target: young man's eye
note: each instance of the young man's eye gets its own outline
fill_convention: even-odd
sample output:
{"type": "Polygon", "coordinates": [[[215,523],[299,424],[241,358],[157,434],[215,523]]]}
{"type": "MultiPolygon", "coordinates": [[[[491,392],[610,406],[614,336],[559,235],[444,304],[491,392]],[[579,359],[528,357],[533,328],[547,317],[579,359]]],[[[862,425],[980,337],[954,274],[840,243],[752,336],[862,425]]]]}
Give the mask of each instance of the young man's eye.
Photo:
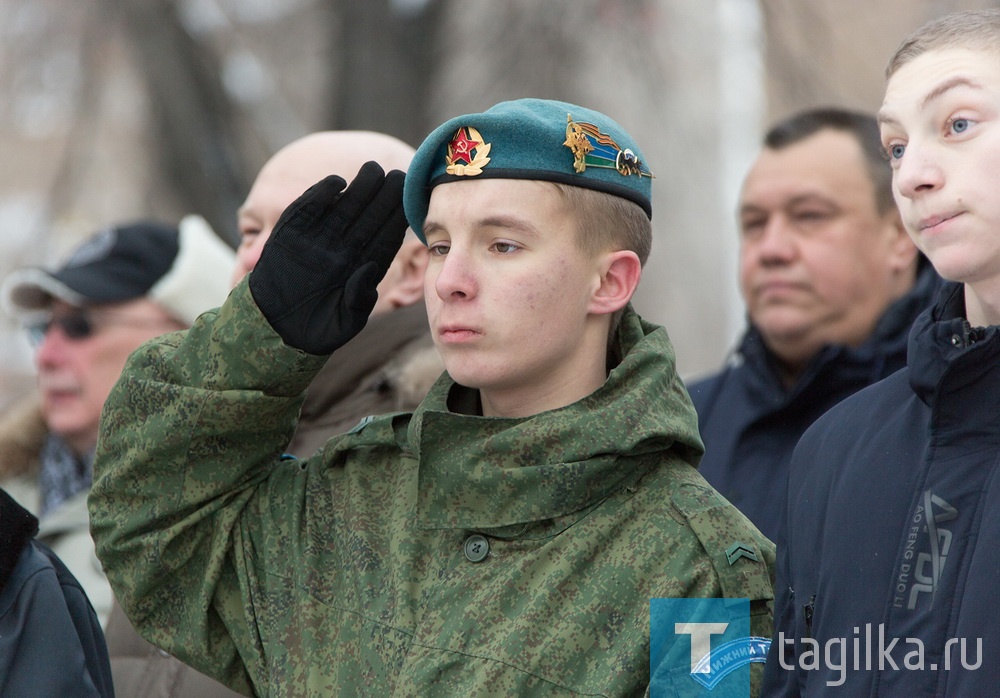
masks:
{"type": "Polygon", "coordinates": [[[901,144],[895,144],[888,146],[887,151],[890,160],[899,160],[903,155],[905,151],[905,146],[901,144]]]}
{"type": "Polygon", "coordinates": [[[970,128],[971,124],[970,120],[965,118],[957,118],[949,121],[949,130],[953,133],[960,134],[966,131],[970,128]]]}
{"type": "Polygon", "coordinates": [[[450,247],[447,243],[439,242],[430,245],[428,249],[430,255],[435,256],[443,256],[447,254],[450,248],[450,247]]]}
{"type": "Polygon", "coordinates": [[[493,243],[492,248],[499,253],[504,254],[509,254],[519,249],[519,247],[513,243],[505,242],[498,242],[493,243]]]}

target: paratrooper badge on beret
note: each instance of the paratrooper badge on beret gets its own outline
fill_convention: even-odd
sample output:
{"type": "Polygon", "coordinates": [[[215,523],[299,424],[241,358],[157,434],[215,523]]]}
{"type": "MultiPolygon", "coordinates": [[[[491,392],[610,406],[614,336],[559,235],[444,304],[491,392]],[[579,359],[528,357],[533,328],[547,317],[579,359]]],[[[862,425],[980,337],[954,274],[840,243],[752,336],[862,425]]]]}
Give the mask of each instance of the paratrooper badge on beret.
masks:
{"type": "Polygon", "coordinates": [[[564,143],[574,154],[574,170],[582,174],[588,166],[614,169],[624,176],[636,175],[640,176],[653,177],[652,173],[648,170],[631,149],[623,149],[608,135],[602,132],[593,124],[573,121],[572,115],[567,113],[566,139],[564,143]]]}

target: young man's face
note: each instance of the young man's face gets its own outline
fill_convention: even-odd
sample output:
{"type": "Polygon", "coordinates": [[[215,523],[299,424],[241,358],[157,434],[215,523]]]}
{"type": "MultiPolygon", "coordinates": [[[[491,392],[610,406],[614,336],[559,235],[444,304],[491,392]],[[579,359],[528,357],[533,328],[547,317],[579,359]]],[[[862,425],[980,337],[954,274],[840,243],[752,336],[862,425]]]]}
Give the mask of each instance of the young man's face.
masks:
{"type": "Polygon", "coordinates": [[[900,68],[889,81],[879,116],[883,143],[889,155],[893,173],[894,194],[908,233],[942,276],[984,291],[992,286],[994,298],[1000,289],[1000,104],[1000,54],[960,49],[941,49],[922,54],[900,68]]]}
{"type": "Polygon", "coordinates": [[[96,444],[101,410],[130,353],[146,341],[158,335],[184,327],[148,298],[121,303],[105,305],[86,310],[55,300],[51,310],[53,322],[45,333],[36,353],[37,377],[44,418],[49,429],[66,440],[74,451],[83,454],[96,444]]]}
{"type": "Polygon", "coordinates": [[[848,133],[827,129],[781,149],[764,149],[746,177],[740,197],[740,285],[751,320],[762,333],[769,347],[784,361],[796,365],[806,362],[827,343],[855,345],[865,340],[893,296],[901,264],[909,262],[898,259],[898,243],[902,237],[895,214],[879,213],[873,185],[860,144],[848,133]]]}
{"type": "Polygon", "coordinates": [[[431,257],[425,278],[425,295],[432,334],[450,376],[460,384],[480,389],[485,414],[532,414],[571,403],[594,390],[593,380],[604,380],[607,321],[589,313],[590,300],[600,282],[599,260],[583,253],[576,242],[576,222],[554,185],[524,180],[486,179],[438,185],[433,191],[424,229],[431,257]]]}

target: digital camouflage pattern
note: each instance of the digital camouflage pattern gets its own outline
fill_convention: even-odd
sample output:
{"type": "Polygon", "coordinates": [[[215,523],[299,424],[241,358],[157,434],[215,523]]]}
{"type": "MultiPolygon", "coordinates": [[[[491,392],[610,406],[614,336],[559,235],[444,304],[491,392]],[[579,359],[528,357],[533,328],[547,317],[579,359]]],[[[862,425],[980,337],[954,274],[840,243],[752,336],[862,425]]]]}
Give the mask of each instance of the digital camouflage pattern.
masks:
{"type": "Polygon", "coordinates": [[[694,466],[703,451],[693,408],[677,376],[667,332],[626,312],[618,340],[624,358],[601,388],[576,404],[523,419],[484,418],[448,412],[446,398],[454,404],[469,393],[443,376],[415,413],[381,417],[333,440],[310,460],[282,459],[306,385],[325,360],[284,346],[255,307],[244,281],[220,310],[205,314],[190,331],[158,338],[135,353],[105,407],[90,503],[92,526],[100,558],[130,618],[153,643],[238,689],[269,696],[390,695],[642,695],[649,681],[649,598],[654,597],[749,597],[754,634],[770,637],[774,546],[701,479],[694,466]],[[470,534],[483,534],[490,548],[484,560],[472,563],[463,550],[470,534]],[[730,566],[724,550],[738,540],[753,548],[760,562],[742,556],[730,566]]]}

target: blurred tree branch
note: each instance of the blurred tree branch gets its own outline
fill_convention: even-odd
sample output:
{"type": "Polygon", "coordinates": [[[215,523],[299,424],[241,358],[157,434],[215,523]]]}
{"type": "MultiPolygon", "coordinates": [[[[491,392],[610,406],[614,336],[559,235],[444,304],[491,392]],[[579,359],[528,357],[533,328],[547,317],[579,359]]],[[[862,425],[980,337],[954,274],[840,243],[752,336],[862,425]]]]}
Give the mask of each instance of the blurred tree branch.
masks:
{"type": "Polygon", "coordinates": [[[244,161],[239,141],[237,110],[223,87],[217,57],[184,27],[172,2],[168,0],[103,0],[109,15],[120,17],[148,90],[156,132],[156,155],[165,181],[187,211],[203,215],[223,239],[232,244],[236,243],[235,214],[250,184],[249,167],[244,161]]]}
{"type": "Polygon", "coordinates": [[[337,56],[339,69],[333,72],[334,86],[331,120],[334,128],[375,130],[393,135],[415,146],[419,145],[432,126],[428,119],[429,86],[436,57],[435,48],[443,1],[431,0],[410,11],[404,11],[389,0],[330,0],[340,27],[331,51],[337,56]]]}

